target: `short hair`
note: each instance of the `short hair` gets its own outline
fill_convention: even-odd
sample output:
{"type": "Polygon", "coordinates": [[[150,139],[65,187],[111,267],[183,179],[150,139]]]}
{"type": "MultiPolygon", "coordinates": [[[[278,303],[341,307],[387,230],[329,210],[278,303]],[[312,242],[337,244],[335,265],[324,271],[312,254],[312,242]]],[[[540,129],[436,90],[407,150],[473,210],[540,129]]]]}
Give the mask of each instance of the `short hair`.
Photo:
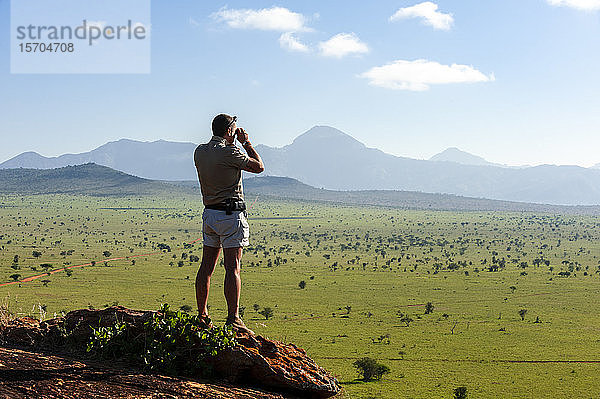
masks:
{"type": "Polygon", "coordinates": [[[220,137],[224,137],[227,132],[228,128],[233,120],[233,117],[226,114],[219,114],[213,119],[212,124],[212,130],[213,134],[220,137]]]}

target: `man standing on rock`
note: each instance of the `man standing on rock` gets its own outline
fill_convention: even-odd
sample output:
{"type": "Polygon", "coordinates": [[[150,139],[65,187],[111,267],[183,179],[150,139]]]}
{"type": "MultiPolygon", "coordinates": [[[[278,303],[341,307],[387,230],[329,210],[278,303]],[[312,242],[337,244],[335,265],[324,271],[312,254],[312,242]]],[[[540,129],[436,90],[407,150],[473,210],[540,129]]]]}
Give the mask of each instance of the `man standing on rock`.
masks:
{"type": "Polygon", "coordinates": [[[223,246],[225,273],[224,292],[228,309],[227,325],[231,325],[235,332],[254,333],[245,326],[239,315],[239,302],[241,286],[240,273],[242,248],[249,245],[249,227],[243,195],[242,180],[242,170],[254,173],[260,173],[264,171],[263,161],[250,143],[248,135],[243,128],[237,128],[236,123],[237,117],[219,113],[212,121],[212,129],[213,135],[210,141],[197,147],[194,154],[194,160],[198,175],[205,208],[203,212],[203,252],[201,265],[196,278],[196,296],[200,318],[207,328],[213,327],[208,313],[207,304],[211,277],[223,246]],[[234,143],[236,137],[246,152],[246,156],[234,143]]]}

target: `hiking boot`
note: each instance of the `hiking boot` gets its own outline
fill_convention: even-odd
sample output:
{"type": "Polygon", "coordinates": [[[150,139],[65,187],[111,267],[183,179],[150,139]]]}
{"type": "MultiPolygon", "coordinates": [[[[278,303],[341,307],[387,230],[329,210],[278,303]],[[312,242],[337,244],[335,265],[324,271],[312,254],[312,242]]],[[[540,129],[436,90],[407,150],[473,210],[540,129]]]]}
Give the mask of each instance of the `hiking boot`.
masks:
{"type": "Polygon", "coordinates": [[[213,324],[211,318],[207,315],[203,316],[198,316],[200,323],[200,327],[204,329],[211,329],[213,328],[213,324]]]}
{"type": "Polygon", "coordinates": [[[225,326],[231,326],[233,330],[236,334],[239,333],[244,333],[248,334],[255,335],[253,331],[247,328],[242,319],[238,317],[234,318],[229,318],[228,316],[225,326]]]}

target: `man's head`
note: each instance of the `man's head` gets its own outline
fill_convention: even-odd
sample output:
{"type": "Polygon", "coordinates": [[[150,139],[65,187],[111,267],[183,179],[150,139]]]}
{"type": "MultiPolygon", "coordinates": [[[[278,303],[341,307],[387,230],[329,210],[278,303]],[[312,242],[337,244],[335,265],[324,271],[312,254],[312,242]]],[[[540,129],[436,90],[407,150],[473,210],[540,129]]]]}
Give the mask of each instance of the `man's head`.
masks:
{"type": "Polygon", "coordinates": [[[214,135],[225,138],[230,144],[235,139],[235,135],[236,123],[237,117],[224,114],[219,114],[213,119],[212,124],[212,130],[214,135]]]}

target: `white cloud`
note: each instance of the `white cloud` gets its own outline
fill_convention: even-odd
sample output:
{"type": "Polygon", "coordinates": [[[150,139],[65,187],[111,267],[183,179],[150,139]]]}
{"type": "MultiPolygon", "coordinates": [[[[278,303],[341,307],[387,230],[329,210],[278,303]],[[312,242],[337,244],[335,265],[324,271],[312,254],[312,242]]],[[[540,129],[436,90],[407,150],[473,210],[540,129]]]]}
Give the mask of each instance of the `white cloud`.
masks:
{"type": "Polygon", "coordinates": [[[563,6],[575,8],[581,10],[591,11],[600,9],[600,0],[547,0],[549,4],[556,6],[563,6]]]}
{"type": "Polygon", "coordinates": [[[369,84],[380,87],[398,90],[425,91],[429,89],[430,85],[456,83],[469,83],[495,81],[494,74],[486,75],[471,66],[455,64],[449,65],[443,65],[437,62],[420,59],[415,61],[397,60],[379,67],[374,67],[358,76],[369,80],[369,84]]]}
{"type": "Polygon", "coordinates": [[[210,16],[214,19],[226,23],[229,27],[237,29],[253,29],[286,32],[292,32],[311,30],[305,26],[306,18],[302,14],[290,11],[289,9],[281,7],[275,7],[260,9],[229,9],[225,7],[210,16]]]}
{"type": "Polygon", "coordinates": [[[285,49],[289,51],[302,52],[309,52],[309,47],[303,43],[298,40],[294,35],[294,34],[290,32],[286,32],[281,35],[279,39],[280,46],[285,49]]]}
{"type": "MultiPolygon", "coordinates": [[[[438,5],[432,2],[426,1],[428,2],[423,2],[410,7],[401,8],[389,18],[391,22],[409,18],[422,18],[424,24],[432,26],[435,29],[446,30],[450,29],[454,21],[452,14],[446,14],[438,11],[438,5]]],[[[558,0],[549,0],[553,2],[558,0]]],[[[578,0],[570,0],[574,2],[578,0]]]]}
{"type": "Polygon", "coordinates": [[[321,55],[331,57],[341,58],[351,54],[358,54],[367,53],[369,50],[367,45],[359,40],[359,38],[353,33],[340,33],[326,41],[318,43],[321,55]]]}

